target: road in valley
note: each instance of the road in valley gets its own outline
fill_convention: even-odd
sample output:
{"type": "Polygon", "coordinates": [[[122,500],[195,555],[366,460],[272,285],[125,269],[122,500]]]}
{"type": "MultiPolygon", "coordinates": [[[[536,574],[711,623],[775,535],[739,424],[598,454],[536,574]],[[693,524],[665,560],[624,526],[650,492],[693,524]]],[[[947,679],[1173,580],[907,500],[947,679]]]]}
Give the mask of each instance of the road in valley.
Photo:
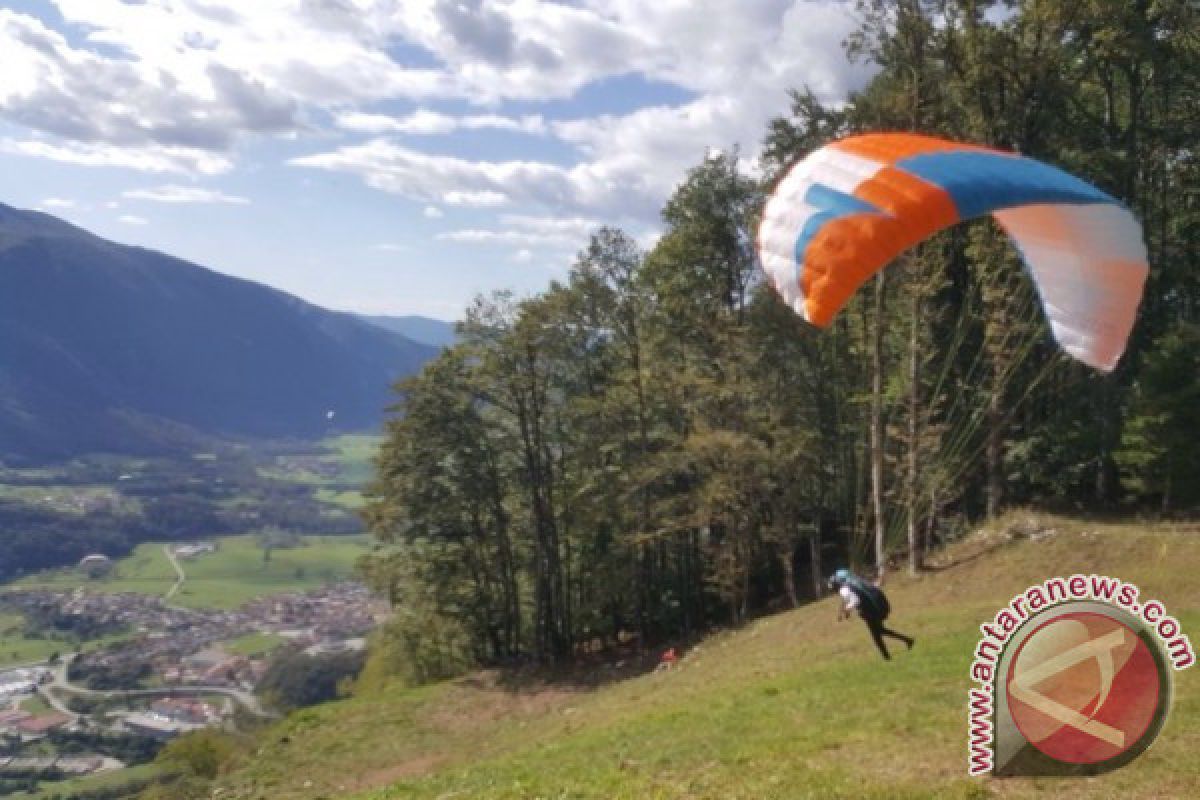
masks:
{"type": "Polygon", "coordinates": [[[59,664],[54,666],[53,679],[50,684],[37,687],[39,694],[58,711],[70,715],[73,719],[81,716],[68,708],[65,702],[59,702],[56,692],[84,696],[108,698],[169,697],[187,697],[209,695],[221,695],[231,699],[253,714],[260,717],[271,717],[275,715],[265,710],[256,696],[243,690],[220,686],[178,686],[153,689],[121,690],[95,690],[71,684],[67,678],[68,666],[77,654],[73,653],[63,657],[59,664]]]}
{"type": "Polygon", "coordinates": [[[164,602],[169,600],[179,591],[186,580],[186,576],[180,564],[174,554],[169,544],[163,546],[163,552],[178,576],[176,581],[164,596],[164,602]]]}

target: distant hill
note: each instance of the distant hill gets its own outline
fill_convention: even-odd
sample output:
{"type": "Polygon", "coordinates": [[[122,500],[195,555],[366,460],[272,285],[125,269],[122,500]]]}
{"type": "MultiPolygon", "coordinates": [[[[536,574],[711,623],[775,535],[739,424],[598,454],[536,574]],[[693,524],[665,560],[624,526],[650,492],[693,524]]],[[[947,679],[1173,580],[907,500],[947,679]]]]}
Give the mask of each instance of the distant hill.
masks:
{"type": "Polygon", "coordinates": [[[360,319],[382,328],[402,335],[414,341],[439,348],[450,346],[456,341],[454,323],[421,316],[376,316],[360,315],[360,319]]]}
{"type": "Polygon", "coordinates": [[[321,437],[334,425],[341,431],[378,428],[396,379],[419,369],[437,350],[366,323],[350,314],[330,312],[267,286],[223,275],[162,253],[106,241],[50,215],[0,206],[0,459],[16,462],[62,458],[85,452],[164,453],[196,447],[211,437],[321,437]]]}

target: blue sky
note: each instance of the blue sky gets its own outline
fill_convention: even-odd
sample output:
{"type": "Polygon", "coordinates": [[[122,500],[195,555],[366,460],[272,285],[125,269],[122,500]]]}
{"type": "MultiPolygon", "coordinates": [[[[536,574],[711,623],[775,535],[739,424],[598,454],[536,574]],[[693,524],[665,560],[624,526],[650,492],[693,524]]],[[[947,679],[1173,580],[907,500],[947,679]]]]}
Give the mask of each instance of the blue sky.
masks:
{"type": "Polygon", "coordinates": [[[712,148],[740,147],[750,170],[768,119],[786,111],[786,92],[807,85],[833,103],[864,82],[869,68],[847,62],[839,44],[855,24],[851,5],[833,0],[574,0],[253,0],[0,0],[0,203],[48,211],[113,240],[159,249],[223,272],[267,283],[329,308],[457,319],[475,294],[505,288],[532,294],[563,274],[598,225],[619,225],[649,247],[658,231],[658,210],[685,173],[712,148]]]}

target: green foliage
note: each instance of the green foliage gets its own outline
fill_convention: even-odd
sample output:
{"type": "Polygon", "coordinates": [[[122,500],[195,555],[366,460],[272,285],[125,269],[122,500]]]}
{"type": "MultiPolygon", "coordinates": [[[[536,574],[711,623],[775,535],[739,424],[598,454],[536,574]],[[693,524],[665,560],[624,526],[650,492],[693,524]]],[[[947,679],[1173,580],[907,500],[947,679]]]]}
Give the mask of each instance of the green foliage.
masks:
{"type": "Polygon", "coordinates": [[[1134,389],[1130,412],[1126,420],[1118,460],[1129,476],[1129,488],[1143,495],[1158,499],[1162,508],[1194,508],[1200,504],[1200,448],[1187,445],[1200,429],[1200,324],[1181,324],[1161,337],[1147,356],[1134,389]]]}
{"type": "Polygon", "coordinates": [[[284,530],[275,525],[264,529],[255,535],[256,544],[265,551],[276,549],[291,549],[303,546],[305,540],[300,535],[293,531],[284,530]]]}
{"type": "Polygon", "coordinates": [[[860,28],[848,41],[849,56],[874,63],[876,76],[843,106],[828,108],[802,86],[765,132],[762,183],[741,172],[739,151],[711,154],[688,173],[663,208],[664,234],[646,254],[619,230],[598,230],[563,282],[520,302],[507,293],[478,299],[461,325],[459,343],[401,386],[365,514],[382,548],[365,561],[364,572],[401,612],[378,646],[372,681],[387,669],[417,683],[476,664],[561,660],[632,643],[643,650],[819,593],[822,575],[839,564],[906,557],[912,568],[971,519],[1023,502],[1111,507],[1132,491],[1136,501],[1172,508],[1196,503],[1197,457],[1186,433],[1196,428],[1196,325],[1200,320],[1200,213],[1187,190],[1200,175],[1194,139],[1200,124],[1200,45],[1195,7],[1184,0],[1008,4],[983,0],[860,0],[860,28]],[[761,280],[752,246],[764,196],[786,167],[837,136],[879,129],[919,131],[1021,151],[1091,180],[1134,209],[1143,223],[1153,266],[1138,326],[1120,369],[1108,377],[1068,362],[1050,336],[1036,292],[1007,236],[990,220],[955,227],[906,254],[820,333],[802,323],[761,280]]]}
{"type": "Polygon", "coordinates": [[[209,728],[187,733],[172,741],[158,753],[158,762],[170,770],[180,771],[182,775],[208,781],[212,780],[231,764],[239,750],[239,742],[231,735],[209,728]]]}
{"type": "Polygon", "coordinates": [[[276,652],[256,689],[271,705],[282,710],[296,709],[329,701],[341,695],[362,669],[365,655],[358,651],[312,654],[289,648],[276,652]]]}
{"type": "Polygon", "coordinates": [[[107,732],[55,730],[49,733],[48,738],[58,752],[64,754],[79,753],[100,754],[118,759],[128,765],[142,764],[151,761],[162,750],[162,742],[152,737],[130,734],[118,734],[107,732]]]}
{"type": "Polygon", "coordinates": [[[395,677],[409,685],[420,685],[451,677],[463,672],[474,664],[472,641],[458,619],[422,605],[406,603],[398,609],[374,638],[364,672],[356,686],[366,690],[379,685],[381,679],[395,677]]]}

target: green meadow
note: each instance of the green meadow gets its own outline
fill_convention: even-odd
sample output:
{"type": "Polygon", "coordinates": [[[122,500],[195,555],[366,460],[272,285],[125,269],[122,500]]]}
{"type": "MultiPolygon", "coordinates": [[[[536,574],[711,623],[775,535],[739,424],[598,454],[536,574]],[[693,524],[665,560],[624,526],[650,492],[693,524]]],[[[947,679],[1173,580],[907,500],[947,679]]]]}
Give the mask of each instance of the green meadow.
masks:
{"type": "MultiPolygon", "coordinates": [[[[27,792],[10,795],[11,800],[60,800],[77,796],[88,797],[105,790],[115,791],[124,787],[134,792],[137,787],[145,785],[162,772],[162,768],[155,764],[147,764],[63,781],[41,783],[38,791],[31,793],[27,792]]],[[[108,795],[119,797],[128,795],[123,793],[108,795]]]]}
{"type": "Polygon", "coordinates": [[[221,648],[231,654],[252,657],[267,654],[285,640],[279,636],[267,633],[252,633],[221,644],[221,648]]]}
{"type": "Polygon", "coordinates": [[[586,688],[582,683],[523,681],[489,671],[418,689],[390,686],[294,714],[264,735],[258,752],[218,782],[222,797],[275,799],[328,797],[391,800],[395,798],[714,798],[959,798],[1059,796],[1086,797],[1192,797],[1200,778],[1200,669],[1176,674],[1176,702],[1163,734],[1149,751],[1123,770],[1088,779],[970,779],[966,773],[966,704],[969,666],[982,624],[1029,584],[1060,574],[1099,572],[1136,582],[1146,597],[1159,597],[1196,640],[1200,625],[1200,549],[1192,532],[1167,526],[1112,525],[1051,518],[1040,525],[1049,532],[1034,541],[997,528],[977,534],[945,551],[935,569],[915,577],[897,574],[889,579],[893,627],[918,637],[913,651],[895,650],[892,663],[881,661],[860,621],[836,622],[833,598],[709,637],[683,653],[677,669],[586,688]]]}
{"type": "Polygon", "coordinates": [[[315,457],[332,474],[319,474],[315,471],[305,468],[305,457],[289,456],[278,457],[274,466],[260,467],[260,473],[265,476],[289,482],[334,488],[362,487],[373,478],[374,459],[382,442],[382,437],[371,434],[345,434],[324,439],[320,445],[326,454],[315,457]],[[284,468],[290,463],[292,468],[284,468]]]}
{"type": "Polygon", "coordinates": [[[0,613],[0,668],[34,662],[42,661],[56,652],[66,652],[69,648],[68,644],[59,640],[26,638],[24,618],[20,615],[11,613],[0,613]]]}
{"type": "Polygon", "coordinates": [[[382,438],[376,435],[360,434],[347,434],[326,440],[325,445],[333,449],[340,465],[339,482],[363,486],[373,478],[374,470],[374,459],[382,442],[382,438]]]}
{"type": "MultiPolygon", "coordinates": [[[[302,546],[286,549],[272,548],[267,555],[252,534],[217,538],[218,551],[179,562],[187,579],[169,602],[181,606],[199,608],[233,608],[256,597],[283,592],[316,588],[327,583],[354,577],[356,561],[369,549],[369,536],[301,536],[302,546]]],[[[142,543],[129,557],[117,561],[110,576],[92,581],[71,568],[49,571],[30,576],[14,584],[18,587],[74,588],[82,585],[93,591],[114,592],[135,592],[165,596],[178,579],[160,543],[142,543]]]]}

